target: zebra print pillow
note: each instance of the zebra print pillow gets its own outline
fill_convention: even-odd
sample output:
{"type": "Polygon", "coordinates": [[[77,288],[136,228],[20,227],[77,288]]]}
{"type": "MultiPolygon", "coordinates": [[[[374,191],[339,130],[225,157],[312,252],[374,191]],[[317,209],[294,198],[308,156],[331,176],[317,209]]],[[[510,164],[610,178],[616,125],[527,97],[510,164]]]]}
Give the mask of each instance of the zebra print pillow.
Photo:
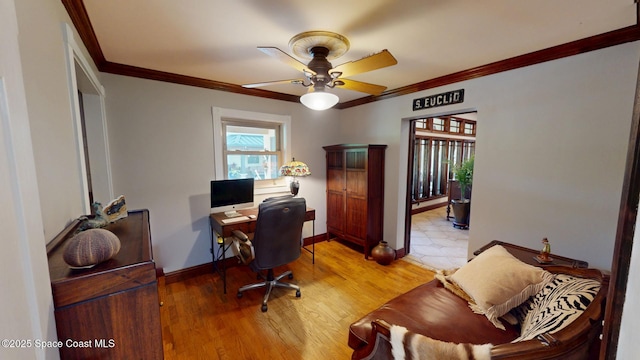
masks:
{"type": "Polygon", "coordinates": [[[559,273],[554,280],[546,285],[542,290],[520,306],[513,309],[512,312],[521,324],[521,336],[511,342],[518,342],[533,339],[544,333],[554,333],[561,330],[582,314],[587,307],[595,297],[600,288],[600,284],[597,280],[580,278],[559,273]]]}

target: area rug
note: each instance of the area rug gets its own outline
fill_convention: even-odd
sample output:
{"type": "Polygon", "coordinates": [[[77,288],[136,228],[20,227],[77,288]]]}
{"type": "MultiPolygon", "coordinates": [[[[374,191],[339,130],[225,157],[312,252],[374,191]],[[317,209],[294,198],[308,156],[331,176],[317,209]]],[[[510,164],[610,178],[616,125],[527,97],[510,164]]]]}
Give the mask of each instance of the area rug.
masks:
{"type": "Polygon", "coordinates": [[[390,330],[391,334],[392,355],[394,359],[399,360],[411,359],[412,360],[466,360],[470,359],[479,360],[490,360],[493,345],[489,344],[480,345],[468,344],[467,343],[461,344],[446,342],[434,339],[415,333],[409,331],[402,326],[392,325],[390,330]]]}

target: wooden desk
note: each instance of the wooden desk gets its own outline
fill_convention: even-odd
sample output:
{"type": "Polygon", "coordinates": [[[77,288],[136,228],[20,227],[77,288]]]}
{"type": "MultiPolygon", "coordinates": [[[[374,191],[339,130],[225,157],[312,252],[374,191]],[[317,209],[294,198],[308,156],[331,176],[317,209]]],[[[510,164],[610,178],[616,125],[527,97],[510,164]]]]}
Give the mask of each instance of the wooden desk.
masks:
{"type": "MultiPolygon", "coordinates": [[[[210,214],[211,237],[211,248],[214,270],[218,272],[223,279],[223,285],[225,295],[226,293],[226,266],[225,262],[226,256],[226,251],[230,248],[231,244],[230,239],[234,230],[239,230],[247,234],[255,232],[256,224],[258,213],[258,208],[237,210],[243,216],[255,215],[257,218],[224,224],[222,220],[229,219],[224,213],[214,213],[210,214]],[[218,243],[218,254],[215,250],[214,243],[218,243]],[[222,269],[220,269],[219,262],[222,262],[222,269]]],[[[307,207],[304,221],[313,221],[312,236],[312,250],[303,245],[302,248],[312,254],[312,263],[315,263],[315,230],[315,209],[307,207]]]]}
{"type": "Polygon", "coordinates": [[[533,258],[539,255],[539,250],[535,250],[504,242],[496,240],[494,240],[474,252],[474,255],[478,255],[487,249],[495,245],[501,245],[511,254],[518,259],[528,264],[541,267],[550,266],[566,266],[576,268],[588,268],[588,262],[569,258],[556,255],[552,253],[550,256],[553,260],[552,262],[543,264],[540,263],[533,258]]]}

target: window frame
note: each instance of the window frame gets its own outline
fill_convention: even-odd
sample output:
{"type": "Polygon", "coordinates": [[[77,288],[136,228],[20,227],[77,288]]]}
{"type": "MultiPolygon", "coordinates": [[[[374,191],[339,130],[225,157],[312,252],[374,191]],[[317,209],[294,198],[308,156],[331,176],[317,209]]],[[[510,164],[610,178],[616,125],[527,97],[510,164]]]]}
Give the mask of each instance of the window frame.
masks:
{"type": "MultiPolygon", "coordinates": [[[[247,163],[251,160],[251,156],[255,156],[258,157],[266,155],[271,156],[275,155],[277,159],[276,163],[280,166],[284,163],[284,159],[282,155],[282,146],[281,144],[282,132],[280,123],[259,121],[249,122],[243,120],[229,119],[222,119],[223,137],[223,148],[222,146],[223,155],[222,159],[223,163],[223,169],[225,169],[225,178],[229,173],[229,168],[228,159],[230,155],[248,156],[247,163]],[[229,150],[227,141],[228,139],[228,127],[239,127],[253,129],[258,129],[273,130],[275,134],[275,150],[229,150]]],[[[278,178],[280,174],[276,174],[276,179],[255,179],[256,182],[272,182],[278,178]]],[[[260,183],[256,185],[260,187],[260,183]]]]}
{"type": "Polygon", "coordinates": [[[433,133],[457,135],[471,137],[475,137],[476,133],[477,122],[474,120],[470,120],[454,116],[444,115],[446,116],[436,116],[425,118],[416,119],[416,131],[433,132],[433,133]],[[454,121],[458,123],[458,130],[456,131],[451,129],[451,121],[454,121]],[[441,120],[444,124],[435,124],[433,120],[441,120]],[[471,129],[470,133],[465,132],[468,125],[471,129]],[[442,126],[442,130],[436,128],[442,126]]]}
{"type": "MultiPolygon", "coordinates": [[[[213,127],[214,161],[214,178],[217,180],[227,179],[226,162],[226,141],[225,124],[233,123],[233,125],[262,127],[266,124],[274,124],[279,126],[280,132],[278,136],[280,141],[280,166],[290,158],[291,130],[291,117],[287,115],[283,115],[245,111],[241,110],[212,107],[213,127]]],[[[265,194],[290,191],[284,177],[279,176],[275,179],[256,180],[254,190],[255,194],[265,194]]]]}

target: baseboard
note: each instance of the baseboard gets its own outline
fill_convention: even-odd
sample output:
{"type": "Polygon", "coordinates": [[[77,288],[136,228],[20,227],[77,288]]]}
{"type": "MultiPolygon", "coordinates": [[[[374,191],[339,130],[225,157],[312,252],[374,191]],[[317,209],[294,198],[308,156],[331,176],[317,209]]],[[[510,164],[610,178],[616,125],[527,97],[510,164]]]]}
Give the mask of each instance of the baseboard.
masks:
{"type": "Polygon", "coordinates": [[[315,243],[320,243],[318,242],[326,241],[327,235],[326,233],[322,234],[318,234],[314,236],[305,238],[303,240],[303,244],[304,246],[311,245],[315,243]]]}
{"type": "Polygon", "coordinates": [[[411,215],[414,215],[423,212],[433,210],[439,208],[444,207],[448,204],[445,202],[444,203],[440,203],[417,208],[411,210],[411,215]]]}
{"type": "MultiPolygon", "coordinates": [[[[209,262],[191,267],[170,272],[165,274],[162,268],[156,270],[157,277],[160,271],[164,277],[165,285],[185,280],[194,277],[215,272],[214,271],[214,267],[212,262],[209,262]]],[[[304,246],[311,245],[326,240],[326,234],[319,234],[312,237],[305,238],[303,241],[304,246]]],[[[232,257],[224,259],[224,264],[220,263],[219,266],[221,269],[224,265],[228,269],[240,265],[236,257],[232,257]]]]}
{"type": "Polygon", "coordinates": [[[396,251],[396,259],[399,259],[406,256],[407,255],[404,247],[402,248],[394,250],[396,251]]]}
{"type": "MultiPolygon", "coordinates": [[[[174,271],[165,274],[165,284],[169,284],[185,280],[194,277],[205,274],[213,273],[213,262],[206,263],[187,268],[174,271]]],[[[237,258],[229,258],[225,260],[227,263],[227,268],[232,266],[230,262],[237,263],[237,258]]]]}

